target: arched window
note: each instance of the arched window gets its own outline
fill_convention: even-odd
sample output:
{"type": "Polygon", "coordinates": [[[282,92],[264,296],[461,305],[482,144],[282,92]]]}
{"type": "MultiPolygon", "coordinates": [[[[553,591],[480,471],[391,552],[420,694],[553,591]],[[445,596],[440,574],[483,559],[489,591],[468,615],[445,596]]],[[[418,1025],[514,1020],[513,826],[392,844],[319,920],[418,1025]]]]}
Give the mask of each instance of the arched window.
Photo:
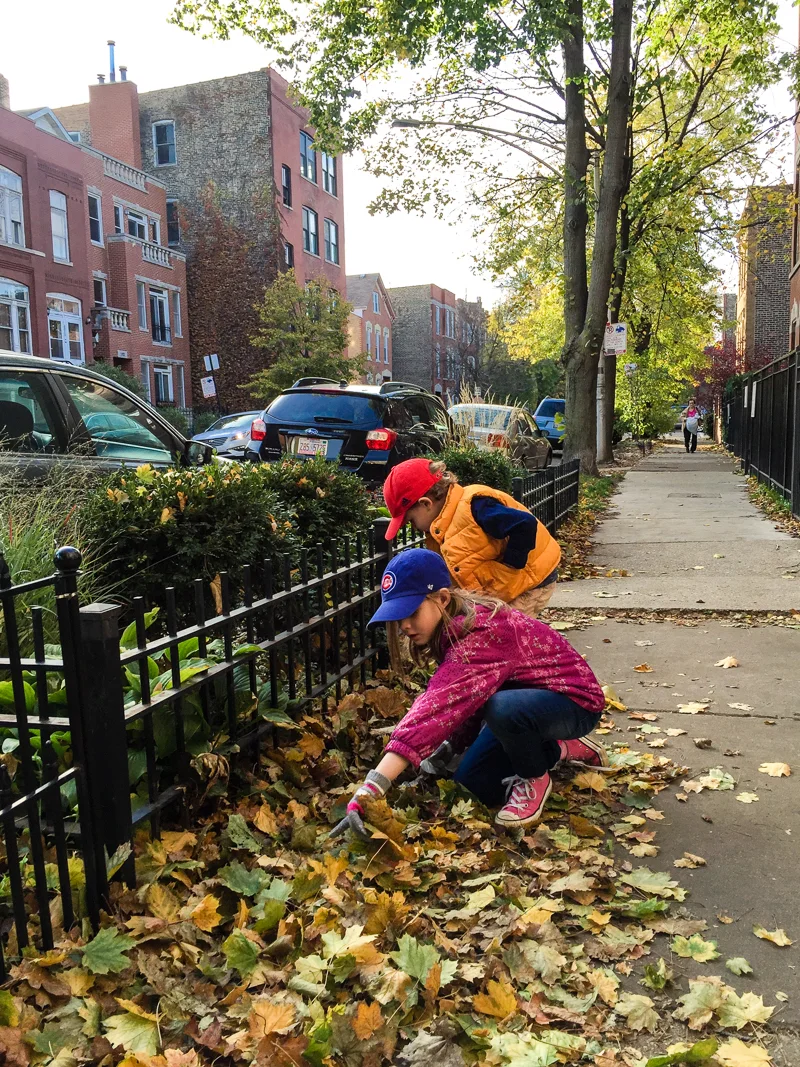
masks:
{"type": "Polygon", "coordinates": [[[22,180],[18,174],[0,165],[0,241],[21,247],[25,246],[23,217],[22,180]]]}
{"type": "Polygon", "coordinates": [[[47,294],[48,326],[51,358],[76,363],[84,363],[83,333],[80,301],[64,294],[47,294]]]}
{"type": "Polygon", "coordinates": [[[373,330],[371,322],[366,322],[366,341],[367,359],[371,361],[372,355],[372,340],[373,330]]]}
{"type": "Polygon", "coordinates": [[[380,386],[382,384],[383,380],[383,376],[381,373],[377,373],[375,377],[375,384],[380,386]]]}
{"type": "Polygon", "coordinates": [[[389,363],[389,328],[385,326],[383,332],[384,354],[384,363],[387,364],[389,363]]]}
{"type": "Polygon", "coordinates": [[[372,372],[367,372],[366,377],[366,384],[372,385],[374,382],[374,380],[372,372]]]}
{"type": "Polygon", "coordinates": [[[30,354],[31,350],[30,337],[30,310],[29,291],[27,287],[9,279],[0,278],[0,349],[30,354]]]}

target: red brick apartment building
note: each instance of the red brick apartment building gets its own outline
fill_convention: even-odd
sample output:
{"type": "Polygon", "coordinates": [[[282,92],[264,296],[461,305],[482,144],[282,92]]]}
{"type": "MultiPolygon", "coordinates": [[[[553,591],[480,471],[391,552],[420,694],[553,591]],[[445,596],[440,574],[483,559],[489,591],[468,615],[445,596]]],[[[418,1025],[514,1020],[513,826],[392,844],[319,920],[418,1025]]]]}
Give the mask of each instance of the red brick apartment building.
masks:
{"type": "Polygon", "coordinates": [[[366,384],[380,384],[393,378],[393,343],[392,330],[396,315],[391,299],[380,274],[351,275],[347,277],[347,299],[353,306],[353,315],[351,325],[351,339],[348,351],[353,359],[361,359],[364,369],[360,380],[366,384]]]}
{"type": "Polygon", "coordinates": [[[462,362],[457,337],[457,299],[452,292],[432,284],[392,288],[387,290],[396,314],[394,325],[394,357],[393,372],[396,379],[413,383],[443,395],[449,400],[455,398],[463,378],[462,362]]]}
{"type": "Polygon", "coordinates": [[[786,354],[788,344],[797,344],[797,317],[792,321],[790,307],[798,283],[790,272],[792,268],[792,186],[781,185],[750,188],[740,222],[739,255],[739,275],[737,309],[737,353],[742,362],[742,370],[749,370],[786,354]]]}
{"type": "MultiPolygon", "coordinates": [[[[267,364],[269,354],[249,344],[259,322],[253,308],[279,271],[293,266],[300,284],[322,275],[338,292],[345,292],[343,185],[341,158],[316,150],[306,111],[291,101],[287,82],[271,69],[140,93],[121,67],[122,80],[91,86],[89,103],[56,110],[57,116],[72,138],[145,174],[138,192],[158,190],[158,207],[131,198],[147,232],[146,242],[162,247],[161,264],[148,263],[146,278],[163,287],[165,275],[149,266],[166,268],[186,254],[188,290],[182,325],[191,322],[194,403],[201,403],[200,378],[205,374],[202,357],[217,352],[220,362],[217,384],[222,405],[229,410],[240,410],[250,402],[238,387],[267,364]],[[150,221],[158,221],[158,240],[150,221]]],[[[123,219],[123,234],[130,234],[128,214],[123,219]]]]}
{"type": "Polygon", "coordinates": [[[85,144],[47,108],[20,113],[9,111],[7,94],[0,106],[0,345],[78,364],[99,360],[113,363],[141,379],[152,402],[166,406],[190,407],[190,366],[185,304],[185,257],[166,248],[166,193],[163,184],[148,177],[139,166],[135,86],[125,82],[91,87],[87,116],[94,144],[85,144]]]}

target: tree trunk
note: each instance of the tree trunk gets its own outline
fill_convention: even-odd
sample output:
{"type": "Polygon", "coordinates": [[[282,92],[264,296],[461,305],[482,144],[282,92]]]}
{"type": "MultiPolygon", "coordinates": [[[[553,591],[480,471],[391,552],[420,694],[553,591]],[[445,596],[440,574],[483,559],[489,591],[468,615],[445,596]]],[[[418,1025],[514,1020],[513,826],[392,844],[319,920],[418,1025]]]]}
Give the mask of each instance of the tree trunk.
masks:
{"type": "Polygon", "coordinates": [[[567,0],[568,27],[563,42],[565,77],[565,146],[564,286],[565,343],[561,358],[565,368],[565,391],[567,419],[564,458],[580,457],[583,469],[590,472],[595,470],[596,396],[596,365],[587,360],[580,338],[585,322],[588,295],[587,276],[587,175],[589,160],[585,130],[586,120],[583,81],[585,75],[582,0],[567,0]]]}

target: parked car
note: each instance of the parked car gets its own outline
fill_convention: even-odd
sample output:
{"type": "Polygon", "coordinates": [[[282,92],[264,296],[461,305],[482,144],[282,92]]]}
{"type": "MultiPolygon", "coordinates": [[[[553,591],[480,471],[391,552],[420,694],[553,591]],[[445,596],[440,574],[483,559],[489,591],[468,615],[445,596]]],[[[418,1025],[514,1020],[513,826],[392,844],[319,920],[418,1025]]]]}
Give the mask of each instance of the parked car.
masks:
{"type": "Polygon", "coordinates": [[[56,462],[66,460],[103,472],[126,464],[134,466],[149,462],[156,466],[197,465],[210,461],[214,451],[206,444],[187,440],[150,405],[128,390],[87,367],[70,365],[47,359],[0,351],[0,470],[12,468],[30,479],[42,478],[56,462]]]}
{"type": "Polygon", "coordinates": [[[534,414],[534,418],[538,426],[546,436],[554,449],[561,449],[565,430],[564,418],[565,414],[565,400],[560,398],[545,397],[539,404],[534,414]]]}
{"type": "Polygon", "coordinates": [[[277,461],[285,457],[302,459],[320,455],[371,481],[382,481],[393,466],[408,458],[442,450],[451,429],[450,419],[440,399],[419,386],[390,380],[378,386],[345,383],[323,378],[303,378],[282,393],[252,422],[247,458],[253,461],[277,461]]]}
{"type": "Polygon", "coordinates": [[[218,419],[204,431],[193,436],[192,440],[209,445],[220,455],[235,459],[241,459],[249,441],[251,424],[253,420],[261,412],[256,410],[223,416],[218,419]]]}
{"type": "Polygon", "coordinates": [[[522,408],[506,405],[464,403],[451,406],[449,414],[456,426],[463,429],[469,441],[480,448],[489,450],[499,448],[507,451],[513,461],[529,470],[544,469],[552,462],[553,449],[529,412],[522,408]]]}

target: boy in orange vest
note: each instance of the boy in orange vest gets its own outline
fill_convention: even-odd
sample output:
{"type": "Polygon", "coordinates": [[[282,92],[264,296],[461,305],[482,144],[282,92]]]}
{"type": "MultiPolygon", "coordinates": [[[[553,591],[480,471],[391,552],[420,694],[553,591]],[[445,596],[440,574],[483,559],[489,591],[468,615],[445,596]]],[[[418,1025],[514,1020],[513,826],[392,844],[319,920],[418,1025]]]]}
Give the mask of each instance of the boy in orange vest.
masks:
{"type": "Polygon", "coordinates": [[[484,485],[461,486],[453,473],[447,470],[444,463],[418,458],[402,462],[391,470],[384,485],[384,498],[392,519],[386,534],[387,540],[392,540],[405,522],[410,522],[417,530],[426,534],[426,545],[444,558],[455,585],[472,592],[481,592],[499,599],[535,618],[548,603],[554,591],[561,554],[558,543],[530,511],[507,494],[484,485]]]}

